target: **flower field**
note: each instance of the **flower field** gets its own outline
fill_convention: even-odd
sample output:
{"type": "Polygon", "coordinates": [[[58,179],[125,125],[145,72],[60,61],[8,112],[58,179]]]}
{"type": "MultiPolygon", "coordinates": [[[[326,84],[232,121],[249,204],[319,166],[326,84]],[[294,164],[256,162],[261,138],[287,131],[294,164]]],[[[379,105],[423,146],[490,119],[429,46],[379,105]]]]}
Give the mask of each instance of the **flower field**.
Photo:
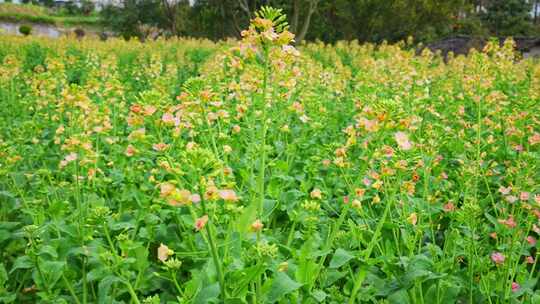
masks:
{"type": "Polygon", "coordinates": [[[267,9],[243,33],[243,40],[214,43],[202,40],[176,39],[149,42],[63,38],[57,40],[0,36],[0,181],[0,303],[442,303],[540,303],[537,239],[540,233],[540,62],[518,59],[511,42],[489,44],[483,51],[446,59],[426,51],[418,55],[411,44],[361,45],[353,41],[329,45],[314,43],[295,47],[279,13],[267,9]]]}

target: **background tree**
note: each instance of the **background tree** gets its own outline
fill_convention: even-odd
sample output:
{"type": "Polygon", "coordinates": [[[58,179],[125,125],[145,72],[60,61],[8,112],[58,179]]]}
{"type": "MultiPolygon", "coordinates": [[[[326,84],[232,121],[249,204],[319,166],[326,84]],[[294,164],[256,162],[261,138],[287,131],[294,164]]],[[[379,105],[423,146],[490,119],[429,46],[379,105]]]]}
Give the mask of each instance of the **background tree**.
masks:
{"type": "Polygon", "coordinates": [[[124,37],[141,36],[140,25],[159,28],[173,35],[201,37],[217,40],[240,36],[241,31],[247,27],[254,11],[268,5],[281,9],[287,14],[291,32],[295,33],[297,43],[306,40],[320,40],[327,42],[356,39],[362,42],[379,42],[384,41],[395,42],[413,36],[416,41],[429,42],[457,34],[464,34],[485,37],[491,35],[501,36],[530,34],[532,27],[532,4],[540,0],[350,0],[197,0],[124,0],[124,7],[109,7],[102,12],[103,19],[109,27],[121,33],[124,37]]]}
{"type": "Polygon", "coordinates": [[[166,24],[165,18],[161,9],[161,4],[160,0],[124,0],[121,6],[107,6],[102,10],[101,15],[103,23],[120,33],[125,38],[137,37],[142,38],[144,36],[141,30],[142,25],[159,27],[163,28],[166,24]]]}
{"type": "Polygon", "coordinates": [[[526,35],[531,33],[533,28],[531,21],[532,1],[524,0],[490,0],[486,5],[486,12],[481,16],[490,31],[496,36],[519,35],[526,35]]]}
{"type": "Polygon", "coordinates": [[[309,29],[311,23],[311,19],[313,15],[317,10],[319,0],[309,0],[305,1],[301,0],[293,0],[292,14],[291,25],[291,32],[296,33],[295,42],[299,43],[304,40],[309,29]],[[300,23],[301,16],[303,16],[303,22],[300,23]]]}

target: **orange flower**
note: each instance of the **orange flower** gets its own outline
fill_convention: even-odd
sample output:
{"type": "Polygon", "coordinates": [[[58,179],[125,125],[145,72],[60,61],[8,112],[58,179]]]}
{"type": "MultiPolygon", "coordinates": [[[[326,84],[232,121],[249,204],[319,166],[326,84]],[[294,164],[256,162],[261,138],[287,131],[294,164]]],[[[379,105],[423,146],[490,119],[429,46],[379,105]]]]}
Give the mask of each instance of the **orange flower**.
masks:
{"type": "Polygon", "coordinates": [[[187,205],[192,203],[192,195],[190,191],[183,189],[181,190],[175,190],[168,198],[168,203],[173,206],[183,205],[187,205]]]}
{"type": "Polygon", "coordinates": [[[130,108],[131,112],[135,113],[139,113],[142,109],[142,107],[141,106],[137,104],[133,104],[130,108]]]}
{"type": "Polygon", "coordinates": [[[540,133],[534,133],[533,135],[528,138],[529,144],[531,145],[535,145],[540,143],[540,133]]]}
{"type": "Polygon", "coordinates": [[[144,115],[146,116],[150,116],[155,113],[157,109],[156,108],[156,107],[151,105],[148,105],[144,106],[144,115]]]}
{"type": "Polygon", "coordinates": [[[208,221],[208,217],[209,216],[205,215],[199,218],[195,221],[195,229],[198,231],[202,230],[204,228],[208,221]]]}
{"type": "Polygon", "coordinates": [[[225,201],[228,202],[234,202],[238,201],[239,198],[237,196],[234,190],[225,189],[219,191],[219,197],[225,201]]]}
{"type": "Polygon", "coordinates": [[[322,199],[322,193],[320,189],[316,188],[312,190],[310,194],[311,198],[316,199],[322,199]]]}
{"type": "Polygon", "coordinates": [[[169,146],[170,145],[160,142],[162,143],[155,144],[153,145],[153,149],[156,151],[162,151],[166,150],[169,146]]]}
{"type": "Polygon", "coordinates": [[[356,188],[355,191],[355,195],[358,197],[363,197],[366,191],[365,189],[361,188],[356,188]]]}
{"type": "Polygon", "coordinates": [[[231,175],[233,171],[232,168],[228,167],[224,167],[223,169],[223,173],[225,176],[229,176],[231,175]]]}
{"type": "Polygon", "coordinates": [[[137,149],[132,145],[130,145],[132,144],[128,145],[125,151],[125,155],[129,157],[131,157],[137,153],[137,149]]]}
{"type": "Polygon", "coordinates": [[[417,214],[415,213],[411,213],[407,219],[409,223],[413,225],[414,227],[417,223],[417,219],[418,221],[417,214]]]}
{"type": "Polygon", "coordinates": [[[170,183],[162,183],[160,186],[160,193],[161,197],[166,197],[173,193],[176,189],[174,185],[170,183]]]}
{"type": "Polygon", "coordinates": [[[219,197],[218,191],[219,193],[219,191],[217,187],[216,188],[213,184],[208,186],[204,195],[205,200],[211,200],[209,201],[217,200],[219,197]]]}
{"type": "Polygon", "coordinates": [[[158,259],[162,262],[165,262],[168,258],[168,257],[174,253],[174,252],[165,245],[161,243],[162,244],[158,247],[157,254],[158,259]]]}
{"type": "Polygon", "coordinates": [[[251,224],[251,229],[254,233],[255,232],[261,231],[264,226],[264,225],[258,218],[256,221],[251,224]]]}

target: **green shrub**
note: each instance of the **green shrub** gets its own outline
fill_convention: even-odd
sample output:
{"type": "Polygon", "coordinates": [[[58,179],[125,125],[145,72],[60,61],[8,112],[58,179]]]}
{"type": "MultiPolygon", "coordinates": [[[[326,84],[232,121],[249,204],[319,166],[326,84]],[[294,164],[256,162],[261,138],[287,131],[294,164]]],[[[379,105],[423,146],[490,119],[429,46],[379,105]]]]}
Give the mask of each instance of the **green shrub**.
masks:
{"type": "Polygon", "coordinates": [[[474,36],[480,37],[484,37],[489,36],[489,31],[484,25],[479,17],[475,16],[470,17],[458,20],[455,26],[455,32],[459,34],[474,36]]]}
{"type": "Polygon", "coordinates": [[[77,38],[81,38],[85,36],[85,32],[84,29],[80,28],[78,28],[74,30],[74,32],[77,38]]]}
{"type": "Polygon", "coordinates": [[[19,27],[19,31],[22,35],[26,36],[30,35],[32,31],[32,27],[29,25],[22,25],[19,27]]]}

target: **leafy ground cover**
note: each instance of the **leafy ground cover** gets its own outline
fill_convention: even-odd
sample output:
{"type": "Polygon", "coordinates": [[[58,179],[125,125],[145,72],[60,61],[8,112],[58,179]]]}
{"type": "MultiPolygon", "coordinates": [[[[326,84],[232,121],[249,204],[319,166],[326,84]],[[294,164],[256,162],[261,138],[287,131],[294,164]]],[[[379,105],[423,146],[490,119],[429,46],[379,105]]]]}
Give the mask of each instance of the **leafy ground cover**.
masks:
{"type": "Polygon", "coordinates": [[[540,63],[517,59],[511,42],[489,44],[484,51],[445,60],[427,51],[418,56],[405,44],[376,46],[345,42],[334,45],[308,44],[296,50],[278,12],[267,8],[243,34],[243,41],[217,44],[199,40],[109,41],[7,37],[0,40],[0,206],[0,302],[14,303],[540,303],[537,242],[540,231],[540,63]]]}

